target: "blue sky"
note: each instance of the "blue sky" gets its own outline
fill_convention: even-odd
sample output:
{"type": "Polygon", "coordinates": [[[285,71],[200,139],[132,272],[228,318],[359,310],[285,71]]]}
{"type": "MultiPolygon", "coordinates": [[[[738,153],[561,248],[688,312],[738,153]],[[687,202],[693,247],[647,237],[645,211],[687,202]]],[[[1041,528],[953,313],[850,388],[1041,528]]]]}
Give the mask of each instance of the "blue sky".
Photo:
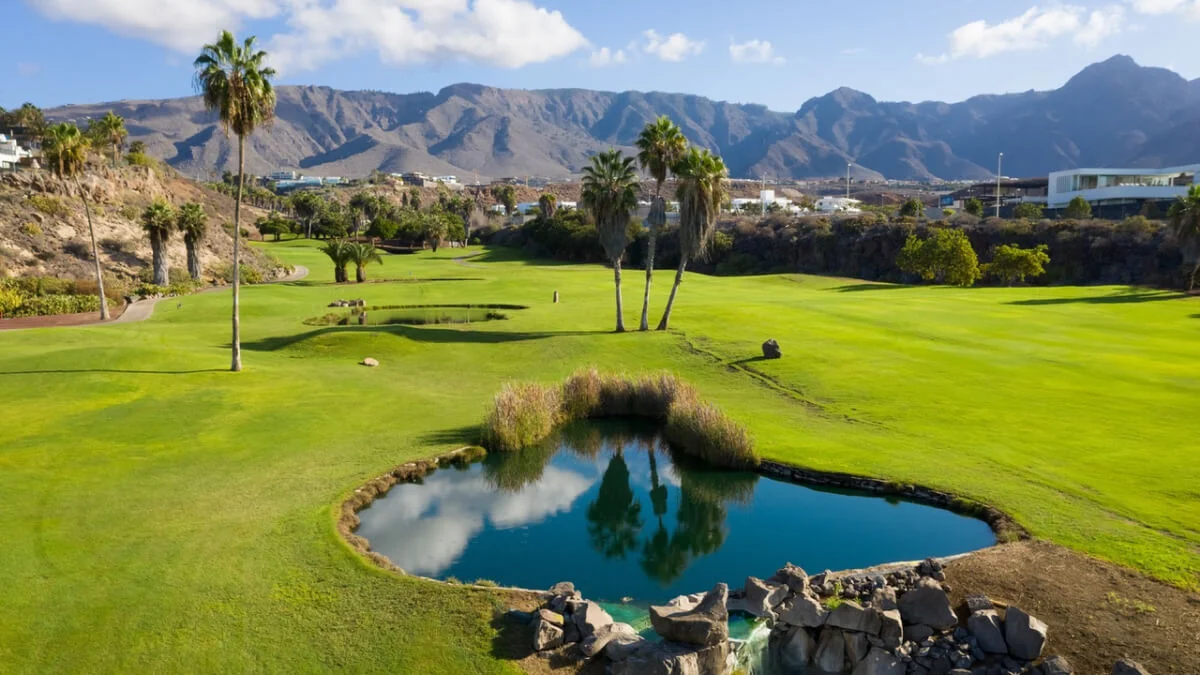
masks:
{"type": "Polygon", "coordinates": [[[1191,79],[1200,76],[1200,67],[1186,57],[1200,23],[1200,0],[1116,0],[1040,3],[993,0],[861,0],[851,3],[798,0],[359,0],[5,0],[4,25],[15,28],[0,45],[0,106],[12,107],[28,99],[42,106],[126,99],[164,98],[190,94],[190,63],[200,45],[224,27],[259,36],[280,68],[280,84],[311,84],[402,92],[432,90],[460,81],[519,88],[567,87],[680,91],[729,101],[761,103],[778,110],[795,110],[807,99],[844,85],[885,100],[959,100],[975,94],[1055,88],[1084,66],[1119,53],[1129,54],[1142,64],[1168,67],[1191,79]]]}

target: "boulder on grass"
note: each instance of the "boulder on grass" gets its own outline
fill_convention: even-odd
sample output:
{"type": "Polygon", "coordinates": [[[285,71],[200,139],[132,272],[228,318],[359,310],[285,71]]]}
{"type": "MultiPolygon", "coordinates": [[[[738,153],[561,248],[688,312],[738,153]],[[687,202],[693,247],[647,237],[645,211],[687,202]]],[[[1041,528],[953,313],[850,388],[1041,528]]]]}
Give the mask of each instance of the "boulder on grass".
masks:
{"type": "Polygon", "coordinates": [[[563,629],[539,618],[534,625],[534,639],[533,644],[534,650],[539,652],[556,649],[563,646],[563,629]]]}
{"type": "Polygon", "coordinates": [[[585,638],[579,643],[581,651],[586,657],[590,658],[595,656],[605,649],[607,645],[618,638],[631,639],[638,637],[637,631],[631,626],[623,623],[613,623],[608,625],[599,627],[592,635],[585,638]]]}
{"type": "Polygon", "coordinates": [[[1150,675],[1148,670],[1140,664],[1134,661],[1127,659],[1123,659],[1114,664],[1112,675],[1150,675]]]}
{"type": "Polygon", "coordinates": [[[685,644],[706,646],[725,642],[728,637],[728,613],[726,607],[728,588],[724,583],[719,583],[693,608],[685,610],[678,606],[651,606],[649,612],[652,625],[657,633],[665,639],[685,644]]]}
{"type": "Polygon", "coordinates": [[[946,592],[940,588],[932,586],[921,586],[903,594],[899,599],[898,606],[905,624],[923,624],[938,630],[946,630],[954,627],[958,621],[946,592]]]}
{"type": "Polygon", "coordinates": [[[380,366],[379,361],[373,358],[368,357],[363,359],[361,365],[372,368],[380,366]]]}
{"type": "Polygon", "coordinates": [[[610,615],[595,602],[580,602],[575,606],[572,617],[579,629],[581,639],[585,639],[594,634],[598,628],[612,624],[614,621],[610,615]]]}
{"type": "Polygon", "coordinates": [[[1007,643],[1009,654],[1018,659],[1032,661],[1040,657],[1046,641],[1048,630],[1046,624],[1016,607],[1011,607],[1006,611],[1005,622],[1005,639],[1007,643]]]}
{"type": "Polygon", "coordinates": [[[998,612],[992,608],[974,612],[968,619],[967,628],[971,635],[975,636],[979,647],[985,652],[992,654],[1008,654],[1008,649],[1001,626],[1001,622],[998,612]]]}
{"type": "Polygon", "coordinates": [[[763,357],[767,359],[780,359],[782,355],[781,349],[778,343],[775,339],[769,339],[762,344],[763,357]]]}

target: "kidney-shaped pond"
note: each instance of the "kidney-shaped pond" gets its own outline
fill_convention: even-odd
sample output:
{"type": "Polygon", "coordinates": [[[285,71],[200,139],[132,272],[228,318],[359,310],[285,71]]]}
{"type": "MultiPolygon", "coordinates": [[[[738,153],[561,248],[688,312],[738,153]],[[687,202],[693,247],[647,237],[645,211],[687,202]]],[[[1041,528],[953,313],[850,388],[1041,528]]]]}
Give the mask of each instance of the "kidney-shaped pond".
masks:
{"type": "Polygon", "coordinates": [[[502,585],[539,589],[570,579],[591,599],[614,602],[630,597],[640,604],[710,589],[719,580],[738,586],[749,575],[765,575],[789,561],[812,571],[845,569],[966,552],[994,544],[994,535],[984,522],[940,509],[894,499],[799,486],[750,473],[712,470],[674,451],[653,431],[640,426],[604,424],[572,427],[542,446],[514,454],[496,454],[461,468],[440,470],[413,484],[400,484],[361,512],[358,534],[368,539],[372,547],[412,574],[464,580],[489,579],[502,585]]]}

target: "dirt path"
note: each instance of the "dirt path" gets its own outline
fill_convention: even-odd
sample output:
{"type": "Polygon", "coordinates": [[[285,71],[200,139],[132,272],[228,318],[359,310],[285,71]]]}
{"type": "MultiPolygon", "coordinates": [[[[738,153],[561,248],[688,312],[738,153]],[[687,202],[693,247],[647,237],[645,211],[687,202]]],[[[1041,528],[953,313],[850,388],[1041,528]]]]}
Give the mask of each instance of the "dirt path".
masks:
{"type": "Polygon", "coordinates": [[[461,266],[473,268],[479,268],[482,266],[472,264],[466,261],[472,258],[482,255],[482,253],[477,252],[467,255],[459,256],[452,259],[453,262],[461,266]]]}
{"type": "MultiPolygon", "coordinates": [[[[97,313],[28,317],[0,321],[0,331],[11,330],[23,330],[39,328],[92,325],[101,323],[97,313]]],[[[130,323],[144,321],[152,316],[156,305],[161,300],[183,300],[179,298],[148,298],[115,308],[107,324],[130,323]]],[[[293,273],[283,278],[268,283],[274,284],[295,282],[303,279],[309,275],[309,269],[303,266],[296,266],[293,273]]],[[[227,286],[214,286],[196,292],[204,293],[227,290],[227,286]]]]}

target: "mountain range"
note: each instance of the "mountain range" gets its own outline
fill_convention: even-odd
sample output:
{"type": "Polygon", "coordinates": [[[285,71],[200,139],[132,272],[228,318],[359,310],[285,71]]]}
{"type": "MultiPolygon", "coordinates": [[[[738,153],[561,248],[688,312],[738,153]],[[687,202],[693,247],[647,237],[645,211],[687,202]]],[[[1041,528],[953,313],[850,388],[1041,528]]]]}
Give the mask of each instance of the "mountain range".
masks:
{"type": "MultiPolygon", "coordinates": [[[[806,101],[796,113],[773,111],[761,105],[728,103],[686,94],[629,91],[617,93],[579,89],[513,90],[470,84],[453,84],[436,93],[399,94],[305,86],[278,86],[277,118],[271,128],[252,136],[247,145],[247,173],[294,169],[309,175],[364,176],[377,169],[387,172],[418,171],[468,180],[517,176],[565,177],[579,172],[593,153],[614,146],[629,149],[641,128],[660,113],[671,116],[692,142],[722,154],[733,177],[797,179],[841,176],[851,162],[856,178],[927,179],[983,179],[994,175],[998,154],[1003,151],[1005,175],[1032,176],[1079,166],[1163,166],[1200,161],[1200,80],[1190,81],[1167,69],[1139,66],[1131,57],[1119,55],[1085,68],[1057,90],[977,96],[961,102],[884,102],[847,87],[806,101]]],[[[49,119],[88,119],[112,110],[125,118],[131,140],[142,140],[152,154],[191,175],[208,175],[215,169],[236,169],[236,142],[225,136],[197,97],[67,106],[47,111],[49,119]]]]}

